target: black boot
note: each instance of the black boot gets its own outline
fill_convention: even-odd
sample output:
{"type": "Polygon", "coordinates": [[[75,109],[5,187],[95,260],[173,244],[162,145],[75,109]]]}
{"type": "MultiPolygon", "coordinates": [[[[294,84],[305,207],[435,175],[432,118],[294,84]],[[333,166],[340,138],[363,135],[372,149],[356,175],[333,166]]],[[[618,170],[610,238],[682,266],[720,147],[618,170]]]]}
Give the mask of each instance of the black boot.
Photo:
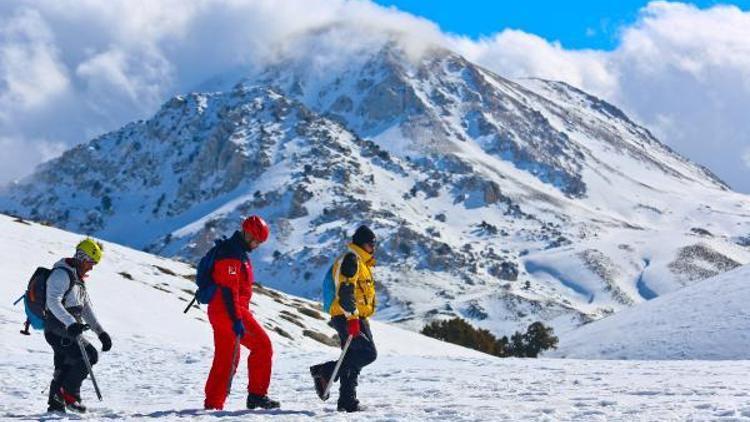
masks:
{"type": "Polygon", "coordinates": [[[338,411],[352,412],[356,412],[364,410],[364,406],[361,406],[356,396],[356,389],[358,382],[359,369],[353,369],[349,370],[343,369],[340,378],[341,383],[339,392],[339,396],[337,408],[338,411]]]}
{"type": "Polygon", "coordinates": [[[331,376],[335,367],[335,361],[331,361],[310,367],[310,372],[313,378],[315,390],[319,398],[324,401],[329,398],[329,394],[324,395],[327,386],[330,381],[332,383],[331,376]]]}
{"type": "Polygon", "coordinates": [[[353,400],[345,403],[339,402],[337,406],[337,411],[342,412],[346,412],[350,413],[354,412],[358,412],[366,410],[366,407],[362,406],[357,399],[353,399],[353,400]]]}
{"type": "Polygon", "coordinates": [[[60,412],[65,413],[65,402],[63,397],[60,392],[60,384],[59,379],[61,375],[61,371],[56,370],[53,376],[53,380],[51,381],[49,389],[48,406],[47,412],[60,412]]]}
{"type": "Polygon", "coordinates": [[[247,408],[252,410],[257,408],[266,409],[276,409],[280,407],[280,402],[270,399],[267,395],[261,396],[252,394],[248,394],[247,401],[247,408]]]}
{"type": "Polygon", "coordinates": [[[47,412],[56,412],[65,413],[66,409],[65,402],[61,394],[59,394],[59,389],[56,393],[54,390],[51,390],[49,395],[47,412]]]}

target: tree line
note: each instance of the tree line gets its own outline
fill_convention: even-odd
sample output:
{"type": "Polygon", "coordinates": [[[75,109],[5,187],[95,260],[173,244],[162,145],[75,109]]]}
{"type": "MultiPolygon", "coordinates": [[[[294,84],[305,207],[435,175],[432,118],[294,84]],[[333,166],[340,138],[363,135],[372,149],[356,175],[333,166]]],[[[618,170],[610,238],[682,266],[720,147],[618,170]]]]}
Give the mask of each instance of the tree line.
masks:
{"type": "Polygon", "coordinates": [[[444,341],[470,348],[499,357],[527,357],[536,358],[542,351],[556,348],[559,339],[555,336],[552,328],[546,326],[541,322],[535,322],[529,325],[525,333],[517,331],[509,338],[505,336],[498,338],[487,330],[474,327],[459,317],[448,320],[437,320],[428,324],[421,330],[422,334],[444,341]]]}

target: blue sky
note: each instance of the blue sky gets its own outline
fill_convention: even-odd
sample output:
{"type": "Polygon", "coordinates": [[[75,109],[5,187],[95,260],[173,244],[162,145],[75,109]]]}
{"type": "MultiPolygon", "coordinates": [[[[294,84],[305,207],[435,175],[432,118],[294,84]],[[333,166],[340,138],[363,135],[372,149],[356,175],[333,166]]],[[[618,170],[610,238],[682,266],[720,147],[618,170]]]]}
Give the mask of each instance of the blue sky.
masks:
{"type": "MultiPolygon", "coordinates": [[[[648,1],[633,0],[599,1],[533,0],[516,1],[500,0],[375,0],[376,3],[386,6],[394,6],[399,9],[428,19],[438,24],[443,31],[465,35],[474,38],[493,34],[507,28],[518,29],[541,36],[550,41],[559,41],[565,48],[610,50],[616,47],[619,29],[636,21],[639,11],[648,1]]],[[[734,4],[745,10],[750,9],[750,0],[730,1],[701,0],[688,2],[703,9],[718,4],[734,4]]]]}

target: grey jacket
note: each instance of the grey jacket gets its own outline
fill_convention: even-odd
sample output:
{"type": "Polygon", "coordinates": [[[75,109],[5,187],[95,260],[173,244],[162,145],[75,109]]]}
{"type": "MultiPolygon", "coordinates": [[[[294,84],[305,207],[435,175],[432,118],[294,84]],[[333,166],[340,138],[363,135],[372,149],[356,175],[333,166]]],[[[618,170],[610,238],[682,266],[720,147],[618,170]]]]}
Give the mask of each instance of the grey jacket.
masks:
{"type": "Polygon", "coordinates": [[[97,335],[101,334],[104,330],[98,321],[93,311],[90,299],[84,283],[78,276],[75,268],[67,264],[64,258],[55,264],[47,280],[46,305],[48,316],[45,326],[60,335],[64,335],[64,329],[76,322],[88,324],[97,335]],[[68,269],[73,276],[73,281],[68,272],[62,269],[68,269]],[[74,287],[70,287],[72,281],[74,287]],[[70,292],[66,294],[70,288],[70,292]]]}

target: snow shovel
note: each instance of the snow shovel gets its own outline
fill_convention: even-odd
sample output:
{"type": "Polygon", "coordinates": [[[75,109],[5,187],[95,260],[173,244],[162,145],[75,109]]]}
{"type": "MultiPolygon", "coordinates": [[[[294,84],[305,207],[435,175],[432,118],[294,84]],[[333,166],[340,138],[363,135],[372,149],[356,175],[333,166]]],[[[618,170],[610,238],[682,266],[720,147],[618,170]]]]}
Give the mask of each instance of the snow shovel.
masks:
{"type": "Polygon", "coordinates": [[[83,340],[82,335],[75,337],[80,350],[85,364],[88,370],[97,396],[99,401],[102,401],[102,396],[94,375],[85,347],[83,340]]]}
{"type": "Polygon", "coordinates": [[[329,397],[330,390],[334,380],[335,380],[341,365],[351,343],[353,339],[353,335],[349,335],[342,350],[340,357],[337,362],[332,373],[331,377],[328,381],[324,392],[322,398],[325,402],[329,397]]]}

